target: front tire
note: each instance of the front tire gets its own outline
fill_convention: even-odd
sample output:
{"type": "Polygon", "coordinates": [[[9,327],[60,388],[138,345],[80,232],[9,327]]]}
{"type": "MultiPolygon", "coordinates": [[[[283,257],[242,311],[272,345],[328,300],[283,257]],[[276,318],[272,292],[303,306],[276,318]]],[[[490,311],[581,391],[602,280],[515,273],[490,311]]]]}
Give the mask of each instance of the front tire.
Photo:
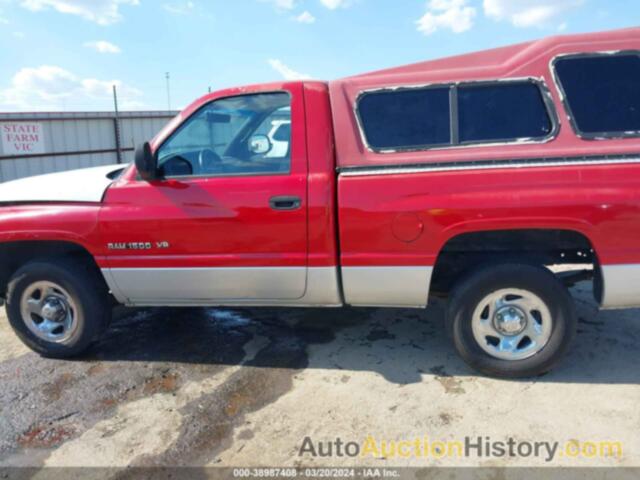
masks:
{"type": "Polygon", "coordinates": [[[546,373],[556,365],[568,350],[576,332],[577,322],[573,302],[567,289],[547,268],[518,264],[505,264],[482,268],[463,280],[454,289],[448,306],[447,322],[456,350],[470,367],[490,376],[509,378],[537,376],[546,373]]]}
{"type": "Polygon", "coordinates": [[[33,261],[20,268],[12,277],[8,286],[6,308],[9,321],[16,334],[29,348],[46,357],[57,358],[66,358],[78,355],[87,349],[108,327],[111,315],[107,292],[96,272],[73,260],[53,260],[51,261],[33,261]]]}

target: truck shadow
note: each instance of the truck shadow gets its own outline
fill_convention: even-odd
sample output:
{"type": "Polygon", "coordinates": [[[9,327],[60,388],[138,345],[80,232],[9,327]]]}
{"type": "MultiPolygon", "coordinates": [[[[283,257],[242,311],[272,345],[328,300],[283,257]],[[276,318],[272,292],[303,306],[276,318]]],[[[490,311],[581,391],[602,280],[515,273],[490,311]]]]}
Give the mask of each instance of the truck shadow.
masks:
{"type": "MultiPolygon", "coordinates": [[[[85,356],[85,360],[143,362],[161,362],[204,365],[247,365],[260,368],[321,369],[376,372],[390,382],[404,384],[421,382],[425,376],[437,377],[444,385],[451,382],[441,381],[452,377],[476,375],[458,357],[444,329],[443,305],[436,305],[425,310],[377,309],[301,309],[269,308],[265,309],[207,308],[121,310],[104,338],[85,356]],[[244,347],[253,340],[262,345],[258,352],[248,356],[244,347]]],[[[535,380],[541,382],[621,384],[640,384],[640,371],[636,368],[638,345],[640,338],[640,312],[636,310],[600,312],[588,295],[590,285],[582,284],[573,291],[580,320],[577,338],[569,355],[554,371],[535,380]]]]}

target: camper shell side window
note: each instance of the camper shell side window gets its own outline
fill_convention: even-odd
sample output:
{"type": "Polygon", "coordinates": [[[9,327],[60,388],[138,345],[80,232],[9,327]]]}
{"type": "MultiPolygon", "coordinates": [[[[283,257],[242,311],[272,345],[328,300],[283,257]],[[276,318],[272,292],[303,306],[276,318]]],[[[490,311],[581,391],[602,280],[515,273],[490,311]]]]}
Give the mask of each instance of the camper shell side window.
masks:
{"type": "Polygon", "coordinates": [[[565,54],[554,58],[551,67],[558,87],[562,95],[564,105],[575,133],[583,139],[592,140],[633,137],[640,137],[640,51],[622,51],[616,52],[565,54]]]}
{"type": "Polygon", "coordinates": [[[416,151],[456,147],[491,145],[511,143],[544,143],[556,137],[559,127],[556,111],[549,91],[542,80],[531,78],[520,78],[491,81],[464,82],[378,89],[361,92],[356,101],[356,116],[365,146],[375,153],[389,153],[403,151],[416,151]]]}

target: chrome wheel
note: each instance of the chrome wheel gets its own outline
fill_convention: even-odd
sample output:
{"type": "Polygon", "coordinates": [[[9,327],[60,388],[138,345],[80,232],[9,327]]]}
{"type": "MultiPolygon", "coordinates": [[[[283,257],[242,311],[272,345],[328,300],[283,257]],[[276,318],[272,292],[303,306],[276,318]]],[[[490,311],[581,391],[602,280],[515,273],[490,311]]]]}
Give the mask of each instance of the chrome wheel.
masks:
{"type": "Polygon", "coordinates": [[[23,293],[20,304],[22,319],[30,331],[39,338],[48,342],[60,343],[64,344],[72,340],[81,320],[80,313],[72,296],[60,286],[52,282],[46,281],[39,281],[28,286],[23,293]]]}
{"type": "Polygon", "coordinates": [[[532,356],[541,351],[548,342],[552,332],[552,317],[548,307],[542,299],[530,291],[515,289],[502,289],[489,294],[478,304],[473,313],[472,320],[472,328],[474,339],[485,352],[496,358],[506,360],[521,360],[532,356]]]}

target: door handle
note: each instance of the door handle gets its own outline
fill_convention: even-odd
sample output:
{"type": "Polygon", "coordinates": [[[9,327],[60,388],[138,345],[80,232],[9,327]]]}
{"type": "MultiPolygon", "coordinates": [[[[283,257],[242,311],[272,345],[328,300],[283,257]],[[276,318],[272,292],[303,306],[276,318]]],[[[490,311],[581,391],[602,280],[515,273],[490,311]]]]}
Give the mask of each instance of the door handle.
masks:
{"type": "Polygon", "coordinates": [[[274,210],[295,210],[301,208],[301,201],[300,197],[294,196],[273,196],[269,201],[270,208],[274,210]]]}

